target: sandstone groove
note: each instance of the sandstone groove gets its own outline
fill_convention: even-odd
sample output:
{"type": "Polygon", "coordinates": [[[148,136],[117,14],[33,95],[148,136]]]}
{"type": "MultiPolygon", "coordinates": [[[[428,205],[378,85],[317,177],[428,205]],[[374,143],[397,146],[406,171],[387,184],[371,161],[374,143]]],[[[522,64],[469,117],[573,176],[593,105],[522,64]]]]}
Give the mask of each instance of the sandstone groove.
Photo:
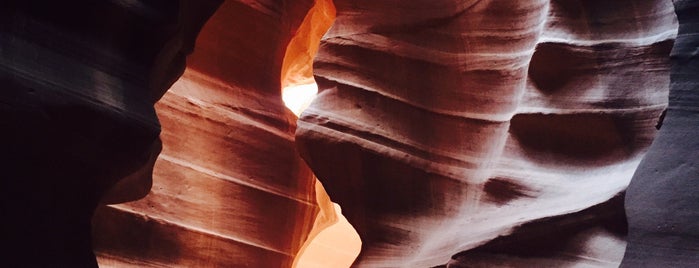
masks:
{"type": "MultiPolygon", "coordinates": [[[[338,19],[323,40],[314,64],[320,95],[301,116],[296,137],[300,152],[363,238],[363,251],[355,265],[359,267],[429,267],[446,263],[454,253],[478,247],[499,236],[518,233],[518,226],[544,218],[566,215],[575,218],[575,213],[608,201],[625,189],[635,169],[654,136],[658,117],[667,105],[669,56],[677,26],[672,5],[666,1],[490,1],[416,1],[400,6],[394,1],[335,1],[338,19]]],[[[619,263],[624,248],[622,232],[588,232],[575,239],[583,241],[619,241],[611,254],[579,251],[565,262],[583,264],[592,259],[608,264],[619,263]]],[[[477,259],[480,265],[523,264],[503,250],[497,259],[477,259]]],[[[476,261],[465,254],[458,258],[465,263],[476,261]]]]}

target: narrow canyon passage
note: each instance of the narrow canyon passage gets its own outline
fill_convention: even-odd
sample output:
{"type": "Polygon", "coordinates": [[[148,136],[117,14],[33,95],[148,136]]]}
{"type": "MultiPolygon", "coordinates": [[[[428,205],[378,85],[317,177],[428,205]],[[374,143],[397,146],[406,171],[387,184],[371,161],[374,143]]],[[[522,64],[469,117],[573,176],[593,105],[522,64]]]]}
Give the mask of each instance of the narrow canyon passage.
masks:
{"type": "Polygon", "coordinates": [[[1,267],[17,267],[369,267],[694,267],[699,261],[697,190],[697,91],[698,20],[699,0],[409,0],[158,0],[60,1],[8,0],[0,4],[0,190],[1,267]]]}

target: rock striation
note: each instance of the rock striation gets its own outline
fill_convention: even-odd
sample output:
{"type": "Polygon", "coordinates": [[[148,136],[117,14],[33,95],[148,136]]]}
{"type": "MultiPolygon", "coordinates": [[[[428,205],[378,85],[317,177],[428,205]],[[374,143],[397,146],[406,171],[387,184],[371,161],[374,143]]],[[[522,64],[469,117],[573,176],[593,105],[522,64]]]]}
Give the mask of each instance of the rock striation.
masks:
{"type": "Polygon", "coordinates": [[[183,266],[290,267],[311,238],[338,219],[332,204],[294,148],[295,116],[282,104],[280,78],[294,75],[283,67],[289,42],[300,34],[293,51],[308,59],[315,53],[310,45],[324,32],[321,25],[311,26],[303,21],[329,21],[323,13],[331,7],[317,7],[314,1],[131,1],[99,1],[76,0],[47,3],[36,1],[5,1],[0,11],[0,79],[5,87],[0,94],[0,117],[3,177],[1,187],[2,204],[2,267],[96,267],[94,247],[101,267],[183,266]],[[185,70],[185,57],[196,48],[196,53],[187,58],[189,68],[168,94],[164,94],[185,70]],[[121,203],[144,198],[139,201],[97,208],[98,203],[121,203]],[[214,12],[201,36],[199,30],[214,12]]]}
{"type": "Polygon", "coordinates": [[[467,263],[484,265],[525,265],[523,255],[512,254],[511,246],[494,246],[488,243],[506,235],[515,240],[528,231],[532,247],[547,247],[546,239],[536,242],[552,228],[564,229],[565,239],[584,245],[612,245],[606,251],[590,250],[585,246],[560,249],[557,260],[537,264],[617,266],[623,256],[625,228],[605,227],[606,218],[624,219],[618,201],[655,134],[659,116],[667,106],[670,50],[678,28],[673,7],[670,1],[413,1],[335,1],[337,20],[323,39],[313,69],[319,88],[318,97],[302,115],[297,126],[297,146],[334,201],[340,204],[350,223],[354,225],[364,243],[355,267],[429,267],[447,263],[453,254],[460,252],[449,264],[452,268],[467,263]]]}
{"type": "Polygon", "coordinates": [[[310,1],[225,1],[202,29],[184,75],[155,106],[162,125],[163,149],[153,171],[153,186],[149,195],[139,201],[100,208],[94,218],[95,247],[101,265],[106,267],[145,266],[190,267],[291,267],[297,255],[306,245],[306,241],[337,220],[333,207],[323,189],[296,151],[294,143],[296,116],[284,106],[281,97],[281,79],[288,45],[315,4],[310,1]]]}
{"type": "Polygon", "coordinates": [[[336,202],[362,238],[362,251],[354,267],[589,267],[690,266],[699,262],[696,202],[697,110],[699,106],[697,1],[625,0],[610,1],[512,0],[314,0],[44,1],[8,0],[0,4],[0,180],[0,267],[169,267],[277,267],[346,265],[355,256],[351,249],[332,245],[357,239],[337,227],[345,221],[329,198],[336,202]],[[282,87],[310,83],[312,73],[319,86],[319,96],[298,120],[282,103],[282,87]]]}

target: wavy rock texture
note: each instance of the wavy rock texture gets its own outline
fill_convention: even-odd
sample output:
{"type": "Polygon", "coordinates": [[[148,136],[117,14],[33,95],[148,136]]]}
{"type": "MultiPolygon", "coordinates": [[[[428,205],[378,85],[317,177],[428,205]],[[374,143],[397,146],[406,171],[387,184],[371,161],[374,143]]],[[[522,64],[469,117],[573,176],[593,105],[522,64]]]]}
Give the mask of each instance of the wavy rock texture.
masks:
{"type": "Polygon", "coordinates": [[[106,207],[99,210],[94,219],[95,246],[101,265],[107,267],[143,266],[222,267],[290,267],[309,236],[316,235],[320,229],[337,220],[333,207],[312,173],[296,152],[294,145],[295,117],[282,103],[280,79],[287,46],[314,2],[308,1],[226,1],[206,24],[197,41],[194,54],[188,58],[188,70],[155,107],[162,124],[163,151],[155,164],[153,186],[150,194],[140,201],[106,207]]]}
{"type": "MultiPolygon", "coordinates": [[[[678,27],[670,1],[578,1],[546,0],[384,1],[350,0],[327,1],[215,0],[146,1],[6,1],[0,9],[0,162],[1,267],[96,267],[93,245],[103,267],[290,267],[312,247],[309,241],[338,220],[330,200],[295,150],[296,146],[363,237],[363,253],[354,264],[359,267],[617,266],[625,249],[626,224],[621,202],[625,197],[630,229],[623,266],[685,266],[697,263],[696,193],[696,123],[697,119],[696,1],[675,1],[680,24],[670,77],[668,56],[678,27]],[[332,16],[325,12],[337,7],[337,21],[323,40],[314,68],[321,94],[295,128],[295,117],[281,104],[280,87],[307,82],[316,43],[332,16]],[[666,121],[625,196],[623,192],[660,125],[657,119],[666,106],[670,81],[672,89],[666,121]],[[185,55],[191,53],[200,27],[219,8],[202,32],[183,78],[165,93],[184,70],[185,55]],[[95,209],[98,202],[117,203],[139,199],[151,191],[143,200],[95,209]]],[[[321,255],[338,253],[327,247],[321,255]]],[[[333,265],[326,261],[309,265],[333,265]]]]}
{"type": "Polygon", "coordinates": [[[559,265],[617,266],[623,256],[625,231],[618,196],[625,188],[654,136],[659,117],[667,104],[670,53],[677,26],[672,4],[668,1],[335,1],[338,19],[322,41],[313,69],[321,91],[311,107],[302,114],[296,136],[300,152],[363,239],[363,250],[355,265],[359,267],[428,267],[447,263],[453,254],[464,251],[449,263],[450,267],[506,265],[559,265]],[[557,228],[561,230],[558,238],[570,244],[550,253],[550,258],[536,258],[537,250],[515,254],[512,243],[527,235],[530,248],[551,246],[548,239],[537,239],[557,228]],[[608,245],[604,251],[594,245],[608,245]],[[605,224],[612,218],[617,224],[605,224]]]}
{"type": "Polygon", "coordinates": [[[699,177],[699,141],[696,136],[699,131],[699,52],[699,1],[674,1],[679,23],[679,32],[671,54],[671,85],[668,111],[658,135],[646,156],[633,177],[626,199],[626,208],[629,224],[628,246],[621,267],[693,267],[699,263],[699,225],[697,221],[699,217],[699,194],[697,190],[697,184],[699,177]]]}
{"type": "Polygon", "coordinates": [[[314,177],[293,150],[293,116],[284,110],[269,109],[283,104],[270,101],[251,90],[243,90],[230,84],[216,84],[211,77],[203,76],[190,69],[156,106],[163,126],[163,150],[154,169],[154,183],[150,195],[139,201],[100,209],[94,219],[95,246],[101,263],[107,266],[156,264],[170,266],[205,267],[289,267],[311,228],[318,210],[315,200],[314,177]],[[269,168],[269,163],[276,163],[274,168],[269,168]]]}

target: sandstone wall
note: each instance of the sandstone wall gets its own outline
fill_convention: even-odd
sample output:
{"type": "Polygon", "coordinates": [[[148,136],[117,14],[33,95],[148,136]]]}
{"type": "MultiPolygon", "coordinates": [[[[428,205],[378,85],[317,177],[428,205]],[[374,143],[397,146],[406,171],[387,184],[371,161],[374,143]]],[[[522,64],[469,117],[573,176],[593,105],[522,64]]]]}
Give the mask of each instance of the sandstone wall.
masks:
{"type": "Polygon", "coordinates": [[[462,253],[452,265],[505,265],[554,266],[577,264],[613,266],[619,263],[623,254],[625,229],[604,227],[605,218],[624,219],[620,202],[609,201],[623,192],[655,134],[658,118],[667,105],[669,78],[669,56],[677,26],[672,4],[666,1],[490,1],[335,1],[338,18],[322,42],[314,67],[320,90],[317,100],[301,116],[296,140],[302,154],[363,239],[363,250],[355,265],[359,267],[428,267],[443,264],[455,253],[478,248],[495,238],[529,232],[531,238],[545,235],[548,229],[569,229],[557,237],[577,246],[551,248],[545,255],[527,254],[526,248],[551,246],[545,241],[489,248],[481,253],[462,253]],[[580,212],[605,202],[607,212],[580,212]],[[579,220],[542,220],[567,215],[579,220]]]}

